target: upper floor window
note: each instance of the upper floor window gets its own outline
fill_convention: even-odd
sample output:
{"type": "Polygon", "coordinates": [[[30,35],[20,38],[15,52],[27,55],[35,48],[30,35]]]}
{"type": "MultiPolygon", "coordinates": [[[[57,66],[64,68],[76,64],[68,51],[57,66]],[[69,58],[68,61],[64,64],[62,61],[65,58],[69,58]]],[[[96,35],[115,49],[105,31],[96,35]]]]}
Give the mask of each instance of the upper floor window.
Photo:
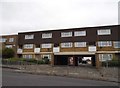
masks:
{"type": "Polygon", "coordinates": [[[6,42],[7,39],[5,38],[0,38],[0,42],[6,42]]]}
{"type": "Polygon", "coordinates": [[[105,47],[112,46],[112,42],[110,41],[99,41],[98,44],[99,47],[105,47]]]}
{"type": "Polygon", "coordinates": [[[74,43],[75,47],[86,47],[86,42],[76,42],[74,43]]]}
{"type": "Polygon", "coordinates": [[[24,49],[32,49],[33,48],[33,44],[25,44],[24,47],[24,49]]]}
{"type": "Polygon", "coordinates": [[[61,37],[72,37],[72,32],[62,32],[61,35],[61,37]]]}
{"type": "Polygon", "coordinates": [[[41,47],[44,48],[52,48],[52,44],[50,43],[46,43],[48,44],[42,44],[41,47]]]}
{"type": "Polygon", "coordinates": [[[52,33],[43,33],[42,36],[42,38],[52,38],[52,33]]]}
{"type": "Polygon", "coordinates": [[[75,31],[74,34],[74,36],[86,36],[86,31],[75,31]]]}
{"type": "Polygon", "coordinates": [[[14,38],[9,38],[9,42],[14,42],[14,38]]]}
{"type": "Polygon", "coordinates": [[[111,30],[109,29],[99,29],[101,30],[97,30],[97,34],[100,35],[110,35],[111,34],[111,30]]]}
{"type": "Polygon", "coordinates": [[[25,39],[34,39],[34,35],[33,34],[31,35],[25,35],[25,39]]]}
{"type": "Polygon", "coordinates": [[[113,44],[114,44],[114,48],[120,48],[120,41],[114,41],[113,44]]]}
{"type": "Polygon", "coordinates": [[[73,43],[72,42],[69,42],[65,43],[61,43],[61,47],[64,48],[69,48],[73,46],[73,43]]]}
{"type": "Polygon", "coordinates": [[[12,48],[12,45],[7,45],[4,47],[8,48],[12,48]]]}

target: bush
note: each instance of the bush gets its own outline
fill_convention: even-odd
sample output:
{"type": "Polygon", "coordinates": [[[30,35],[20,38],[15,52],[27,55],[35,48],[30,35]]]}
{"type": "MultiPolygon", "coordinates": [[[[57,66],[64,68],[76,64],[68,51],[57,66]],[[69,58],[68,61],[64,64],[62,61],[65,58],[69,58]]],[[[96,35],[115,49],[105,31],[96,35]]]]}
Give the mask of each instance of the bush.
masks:
{"type": "Polygon", "coordinates": [[[5,58],[13,58],[15,53],[13,49],[9,48],[6,48],[2,50],[2,57],[5,58]]]}
{"type": "Polygon", "coordinates": [[[23,61],[31,63],[37,63],[37,60],[33,59],[23,59],[23,61]]]}
{"type": "Polygon", "coordinates": [[[43,60],[40,60],[36,63],[41,64],[45,64],[43,60]]]}

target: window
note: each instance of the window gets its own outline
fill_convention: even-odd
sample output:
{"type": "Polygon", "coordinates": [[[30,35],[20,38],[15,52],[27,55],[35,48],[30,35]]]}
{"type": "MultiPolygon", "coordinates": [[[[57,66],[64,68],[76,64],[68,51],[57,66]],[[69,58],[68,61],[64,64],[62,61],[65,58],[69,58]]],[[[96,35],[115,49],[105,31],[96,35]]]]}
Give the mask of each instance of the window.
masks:
{"type": "Polygon", "coordinates": [[[33,58],[33,55],[23,55],[23,58],[29,59],[33,58]]]}
{"type": "Polygon", "coordinates": [[[113,42],[114,44],[114,48],[120,48],[120,41],[115,41],[113,42]]]}
{"type": "Polygon", "coordinates": [[[14,38],[9,38],[9,42],[14,42],[14,38]]]}
{"type": "Polygon", "coordinates": [[[25,39],[34,39],[34,35],[25,35],[25,39]]]}
{"type": "Polygon", "coordinates": [[[7,45],[4,47],[8,48],[12,48],[12,45],[7,45]]]}
{"type": "Polygon", "coordinates": [[[46,55],[42,55],[42,58],[49,59],[50,62],[51,60],[51,55],[47,54],[46,55]]]}
{"type": "Polygon", "coordinates": [[[7,39],[5,38],[0,38],[0,42],[6,42],[7,39]]]}
{"type": "Polygon", "coordinates": [[[33,48],[33,44],[25,44],[24,47],[24,49],[32,49],[33,48]]]}
{"type": "Polygon", "coordinates": [[[98,30],[97,33],[99,35],[110,35],[111,34],[111,30],[109,29],[100,29],[102,30],[98,30]]]}
{"type": "Polygon", "coordinates": [[[112,46],[112,42],[110,41],[99,41],[98,44],[99,47],[107,47],[112,46]]]}
{"type": "Polygon", "coordinates": [[[102,61],[112,60],[113,56],[112,54],[99,54],[99,60],[102,61]]]}
{"type": "Polygon", "coordinates": [[[61,37],[72,37],[72,32],[62,32],[61,35],[61,37]]]}
{"type": "Polygon", "coordinates": [[[48,44],[42,44],[42,48],[51,48],[52,46],[52,44],[50,43],[46,43],[48,44]]]}
{"type": "Polygon", "coordinates": [[[76,42],[74,43],[75,47],[86,47],[86,42],[76,42]]]}
{"type": "Polygon", "coordinates": [[[86,31],[75,31],[74,34],[74,36],[86,36],[86,31]]]}
{"type": "Polygon", "coordinates": [[[73,46],[73,43],[69,42],[67,43],[61,43],[61,47],[64,48],[68,48],[73,46]]]}
{"type": "Polygon", "coordinates": [[[43,33],[42,36],[42,38],[52,38],[52,33],[43,33]]]}

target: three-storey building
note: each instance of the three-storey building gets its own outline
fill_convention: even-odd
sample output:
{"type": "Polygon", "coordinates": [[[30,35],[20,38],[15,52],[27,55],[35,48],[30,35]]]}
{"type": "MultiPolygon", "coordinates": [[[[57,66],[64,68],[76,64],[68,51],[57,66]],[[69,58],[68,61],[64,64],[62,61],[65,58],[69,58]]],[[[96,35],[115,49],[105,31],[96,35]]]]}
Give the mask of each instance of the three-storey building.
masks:
{"type": "Polygon", "coordinates": [[[119,28],[120,26],[118,25],[114,25],[110,26],[104,26],[92,27],[76,28],[66,29],[54,30],[42,31],[28,32],[24,32],[18,33],[18,46],[17,53],[19,57],[28,58],[33,58],[39,60],[43,58],[48,58],[50,61],[52,65],[78,65],[82,63],[86,63],[86,61],[90,63],[94,66],[99,66],[99,62],[109,60],[111,60],[120,56],[120,41],[119,36],[118,38],[120,32],[119,28]]]}

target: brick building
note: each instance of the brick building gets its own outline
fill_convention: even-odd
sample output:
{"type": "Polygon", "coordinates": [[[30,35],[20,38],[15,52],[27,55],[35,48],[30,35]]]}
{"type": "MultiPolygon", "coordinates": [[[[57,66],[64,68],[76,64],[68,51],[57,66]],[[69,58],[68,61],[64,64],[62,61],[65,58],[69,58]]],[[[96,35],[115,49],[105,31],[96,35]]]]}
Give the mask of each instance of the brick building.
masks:
{"type": "Polygon", "coordinates": [[[3,35],[5,36],[0,36],[0,46],[1,44],[0,48],[4,49],[5,48],[12,48],[13,49],[15,53],[15,57],[17,57],[17,53],[18,39],[18,35],[3,35]]]}
{"type": "Polygon", "coordinates": [[[18,57],[21,57],[29,59],[32,58],[39,60],[43,58],[48,58],[50,61],[52,65],[79,65],[83,63],[85,64],[87,63],[92,65],[93,66],[99,67],[101,61],[111,60],[116,58],[120,57],[120,40],[118,37],[119,33],[120,35],[120,31],[119,29],[120,25],[112,25],[110,26],[106,26],[90,27],[78,28],[64,29],[54,30],[42,31],[28,32],[24,32],[18,33],[18,46],[17,53],[18,57]]]}

